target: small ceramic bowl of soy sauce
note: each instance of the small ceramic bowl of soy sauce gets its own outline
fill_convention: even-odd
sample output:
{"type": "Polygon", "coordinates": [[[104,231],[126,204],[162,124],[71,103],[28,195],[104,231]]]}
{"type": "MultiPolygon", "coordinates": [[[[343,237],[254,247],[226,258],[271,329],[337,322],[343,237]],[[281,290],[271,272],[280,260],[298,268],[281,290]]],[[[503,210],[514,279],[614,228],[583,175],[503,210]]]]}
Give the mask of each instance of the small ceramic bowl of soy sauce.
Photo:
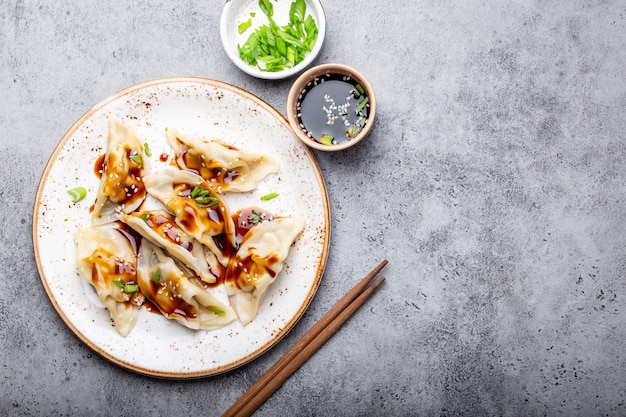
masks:
{"type": "Polygon", "coordinates": [[[339,151],[355,145],[368,135],[373,126],[376,110],[376,101],[373,89],[365,77],[354,69],[342,64],[331,63],[316,66],[304,72],[297,78],[289,92],[286,109],[288,122],[295,135],[304,143],[314,149],[325,151],[339,151]]]}

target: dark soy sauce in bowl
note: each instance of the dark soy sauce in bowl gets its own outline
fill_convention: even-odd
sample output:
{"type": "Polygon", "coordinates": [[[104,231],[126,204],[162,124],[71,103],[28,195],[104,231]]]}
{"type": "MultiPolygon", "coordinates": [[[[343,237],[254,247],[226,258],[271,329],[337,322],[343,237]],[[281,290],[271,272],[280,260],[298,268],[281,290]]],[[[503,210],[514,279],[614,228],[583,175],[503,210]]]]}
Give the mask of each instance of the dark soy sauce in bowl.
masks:
{"type": "Polygon", "coordinates": [[[303,89],[296,107],[297,115],[300,126],[308,136],[317,142],[326,145],[336,145],[358,136],[367,123],[369,114],[369,100],[363,87],[349,76],[340,74],[324,74],[312,80],[303,89]]]}

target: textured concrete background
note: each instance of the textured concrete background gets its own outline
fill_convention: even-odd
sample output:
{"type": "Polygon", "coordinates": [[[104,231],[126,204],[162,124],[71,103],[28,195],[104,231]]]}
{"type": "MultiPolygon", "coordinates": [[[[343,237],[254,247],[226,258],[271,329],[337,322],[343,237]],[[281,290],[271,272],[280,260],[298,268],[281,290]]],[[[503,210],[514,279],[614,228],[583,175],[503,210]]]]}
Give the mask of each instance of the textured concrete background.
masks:
{"type": "Polygon", "coordinates": [[[80,1],[62,2],[3,0],[0,4],[0,146],[2,237],[0,280],[0,414],[13,416],[108,415],[220,415],[365,273],[385,257],[391,261],[384,272],[388,280],[374,298],[260,409],[257,415],[364,416],[399,415],[440,416],[525,415],[626,416],[626,141],[626,4],[622,1],[463,1],[323,2],[328,18],[328,39],[318,62],[342,62],[363,71],[378,92],[379,116],[373,135],[353,149],[336,154],[315,153],[327,183],[332,210],[332,244],[325,277],[308,311],[291,333],[263,357],[227,374],[193,381],[165,381],[137,375],[109,363],[78,341],[57,315],[43,289],[34,262],[31,235],[33,200],[44,165],[63,134],[91,106],[124,87],[157,77],[184,75],[203,76],[235,84],[265,99],[284,114],[286,95],[292,80],[271,82],[254,79],[238,71],[221,49],[218,27],[222,1],[80,1]]]}

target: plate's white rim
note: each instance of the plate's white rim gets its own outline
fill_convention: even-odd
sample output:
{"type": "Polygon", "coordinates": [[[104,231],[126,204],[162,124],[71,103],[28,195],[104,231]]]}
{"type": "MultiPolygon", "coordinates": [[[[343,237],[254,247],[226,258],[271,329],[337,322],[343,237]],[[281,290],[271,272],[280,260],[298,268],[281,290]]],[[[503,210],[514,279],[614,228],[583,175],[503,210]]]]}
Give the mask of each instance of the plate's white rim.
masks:
{"type": "Polygon", "coordinates": [[[266,102],[257,96],[243,89],[224,82],[202,77],[183,76],[175,77],[159,78],[142,82],[123,89],[111,95],[90,109],[73,124],[63,136],[53,151],[46,164],[39,183],[33,207],[32,238],[35,259],[39,275],[46,293],[54,308],[64,322],[77,337],[90,348],[104,358],[121,367],[137,373],[155,377],[175,379],[186,379],[206,377],[221,374],[237,368],[255,359],[266,352],[282,339],[295,325],[305,312],[313,298],[319,286],[327,262],[330,240],[330,209],[326,187],[318,164],[311,150],[307,146],[303,148],[315,171],[318,184],[323,193],[322,201],[324,214],[324,241],[323,248],[316,274],[309,293],[304,303],[302,303],[298,311],[277,335],[267,343],[249,354],[224,366],[215,368],[190,372],[168,372],[144,368],[119,358],[100,348],[80,331],[67,316],[56,299],[47,281],[41,261],[37,234],[39,223],[37,215],[42,196],[42,192],[52,168],[66,144],[83,123],[95,113],[117,99],[139,90],[162,84],[183,83],[196,83],[223,88],[250,100],[269,113],[290,131],[289,124],[283,115],[266,102]]]}

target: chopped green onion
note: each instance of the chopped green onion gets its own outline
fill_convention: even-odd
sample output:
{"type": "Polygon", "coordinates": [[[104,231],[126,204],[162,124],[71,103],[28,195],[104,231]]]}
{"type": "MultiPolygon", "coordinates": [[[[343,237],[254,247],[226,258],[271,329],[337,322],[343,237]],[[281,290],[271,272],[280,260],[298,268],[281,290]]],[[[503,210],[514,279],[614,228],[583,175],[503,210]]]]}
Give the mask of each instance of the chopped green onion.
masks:
{"type": "Polygon", "coordinates": [[[270,2],[269,0],[259,0],[258,4],[261,9],[265,15],[269,16],[267,17],[272,17],[273,13],[273,6],[270,2]]]}
{"type": "Polygon", "coordinates": [[[131,155],[130,158],[133,161],[138,164],[140,169],[143,167],[143,161],[141,155],[137,154],[135,155],[131,155]]]}
{"type": "Polygon", "coordinates": [[[364,94],[364,88],[360,85],[362,84],[356,84],[355,87],[358,91],[360,94],[364,94]]]}
{"type": "Polygon", "coordinates": [[[261,218],[261,213],[255,210],[249,215],[247,219],[251,224],[255,225],[259,223],[261,218]]]}
{"type": "Polygon", "coordinates": [[[67,191],[67,192],[72,198],[72,202],[76,203],[80,201],[85,198],[87,194],[87,190],[83,187],[77,187],[67,191]]]}
{"type": "Polygon", "coordinates": [[[293,24],[297,24],[299,20],[302,21],[305,17],[306,5],[304,0],[297,0],[292,3],[290,9],[290,20],[293,24]]]}
{"type": "Polygon", "coordinates": [[[145,213],[144,212],[141,216],[142,220],[147,223],[148,223],[148,215],[145,213]]]}
{"type": "Polygon", "coordinates": [[[266,201],[276,198],[279,194],[274,192],[265,195],[259,198],[261,199],[259,200],[266,201]]]}
{"type": "Polygon", "coordinates": [[[332,145],[333,139],[334,139],[333,136],[327,135],[328,134],[323,134],[321,138],[322,144],[327,145],[332,145]]]}
{"type": "Polygon", "coordinates": [[[206,309],[211,312],[219,316],[223,316],[227,313],[225,311],[212,306],[207,306],[206,309]]]}
{"type": "Polygon", "coordinates": [[[247,21],[243,22],[238,25],[238,30],[239,34],[243,34],[251,25],[253,20],[249,19],[247,21]]]}
{"type": "Polygon", "coordinates": [[[210,196],[210,190],[204,189],[197,185],[191,190],[190,196],[200,207],[204,208],[211,207],[217,205],[220,201],[218,198],[210,196]]]}
{"type": "Polygon", "coordinates": [[[306,4],[304,0],[296,0],[291,3],[288,24],[280,26],[272,19],[273,11],[273,6],[270,0],[259,0],[259,6],[268,19],[268,24],[262,25],[252,32],[245,43],[236,45],[240,58],[250,65],[256,66],[259,70],[267,72],[275,72],[290,68],[300,63],[313,48],[318,37],[318,27],[311,15],[306,15],[306,4]]]}
{"type": "Polygon", "coordinates": [[[145,142],[144,145],[144,151],[146,155],[146,156],[150,157],[152,155],[147,142],[145,142]]]}
{"type": "Polygon", "coordinates": [[[123,280],[121,279],[112,280],[114,281],[112,282],[117,286],[121,288],[124,288],[125,285],[123,280]]]}
{"type": "Polygon", "coordinates": [[[215,197],[207,196],[208,197],[198,198],[194,200],[200,207],[205,208],[212,207],[218,204],[219,204],[219,199],[215,197]]]}
{"type": "Polygon", "coordinates": [[[161,278],[161,274],[159,270],[157,270],[150,273],[151,280],[156,284],[158,284],[159,283],[161,278]]]}
{"type": "Polygon", "coordinates": [[[368,102],[368,97],[365,97],[359,104],[356,109],[356,111],[357,113],[361,111],[365,107],[368,102]]]}
{"type": "Polygon", "coordinates": [[[124,293],[130,294],[129,293],[139,292],[139,285],[135,284],[127,284],[123,286],[124,293]]]}

